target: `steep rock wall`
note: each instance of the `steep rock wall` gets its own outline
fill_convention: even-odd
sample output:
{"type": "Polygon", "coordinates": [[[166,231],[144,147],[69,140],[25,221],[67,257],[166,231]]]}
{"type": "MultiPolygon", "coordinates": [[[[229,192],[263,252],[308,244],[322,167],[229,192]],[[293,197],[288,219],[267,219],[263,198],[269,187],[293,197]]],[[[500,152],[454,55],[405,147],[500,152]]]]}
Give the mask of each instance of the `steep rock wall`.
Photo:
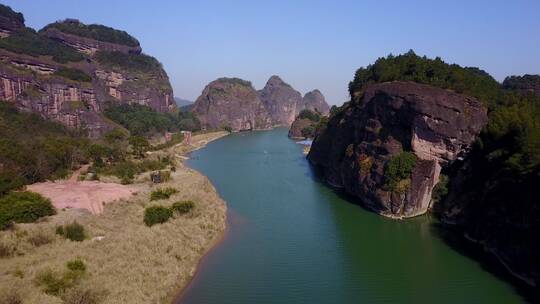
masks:
{"type": "Polygon", "coordinates": [[[478,100],[446,90],[409,82],[391,82],[368,86],[362,95],[331,118],[325,130],[316,137],[308,157],[310,162],[321,169],[325,178],[331,185],[344,188],[347,192],[359,198],[366,206],[383,215],[395,218],[411,217],[425,213],[429,207],[434,186],[438,183],[441,167],[446,166],[468,150],[482,128],[487,122],[486,111],[478,100]],[[401,189],[397,190],[386,187],[385,168],[390,159],[404,151],[412,151],[418,158],[409,179],[403,181],[401,189]]]}

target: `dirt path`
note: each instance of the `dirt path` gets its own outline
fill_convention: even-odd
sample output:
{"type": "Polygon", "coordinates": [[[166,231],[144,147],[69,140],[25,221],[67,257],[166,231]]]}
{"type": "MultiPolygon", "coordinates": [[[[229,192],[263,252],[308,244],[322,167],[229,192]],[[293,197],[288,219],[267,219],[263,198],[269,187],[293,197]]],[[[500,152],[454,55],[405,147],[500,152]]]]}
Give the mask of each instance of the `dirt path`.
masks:
{"type": "Polygon", "coordinates": [[[68,208],[85,209],[96,215],[102,213],[105,204],[124,199],[128,199],[139,190],[136,186],[129,186],[112,183],[107,183],[96,181],[79,181],[78,179],[81,173],[87,171],[91,164],[87,164],[75,171],[69,179],[52,182],[48,181],[27,186],[28,190],[38,193],[50,199],[54,207],[58,209],[68,208]]]}

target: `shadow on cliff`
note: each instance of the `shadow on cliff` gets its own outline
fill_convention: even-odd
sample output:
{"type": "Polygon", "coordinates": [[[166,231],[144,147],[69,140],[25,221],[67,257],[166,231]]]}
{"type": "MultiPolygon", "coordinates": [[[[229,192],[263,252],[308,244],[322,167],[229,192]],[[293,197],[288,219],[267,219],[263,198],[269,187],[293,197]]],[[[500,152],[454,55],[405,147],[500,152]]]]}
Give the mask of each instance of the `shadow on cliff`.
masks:
{"type": "Polygon", "coordinates": [[[475,261],[486,271],[511,285],[518,294],[526,301],[530,303],[540,303],[540,289],[531,286],[525,283],[521,280],[510,274],[509,272],[494,255],[483,250],[480,245],[473,242],[465,238],[463,230],[458,228],[447,225],[437,221],[434,221],[431,226],[432,233],[437,237],[444,241],[450,248],[462,255],[475,261]]]}
{"type": "MultiPolygon", "coordinates": [[[[531,303],[540,303],[540,287],[532,287],[509,273],[509,272],[498,260],[494,255],[483,250],[480,245],[466,239],[462,230],[458,228],[444,224],[437,220],[435,216],[432,216],[431,233],[440,239],[453,250],[462,255],[477,262],[481,268],[513,287],[517,294],[521,296],[524,301],[531,303]]],[[[318,169],[308,164],[309,169],[305,175],[318,183],[330,188],[339,198],[352,204],[357,205],[370,212],[376,213],[375,211],[365,206],[360,199],[354,196],[347,194],[343,189],[334,187],[326,183],[318,169]]]]}

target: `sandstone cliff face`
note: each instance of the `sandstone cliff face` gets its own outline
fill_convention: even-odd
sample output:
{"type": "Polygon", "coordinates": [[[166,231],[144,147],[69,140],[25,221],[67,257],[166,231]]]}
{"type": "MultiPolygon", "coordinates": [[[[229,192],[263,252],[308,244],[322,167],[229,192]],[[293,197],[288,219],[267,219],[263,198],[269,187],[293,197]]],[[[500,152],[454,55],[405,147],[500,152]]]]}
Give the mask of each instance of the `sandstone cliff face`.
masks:
{"type": "Polygon", "coordinates": [[[290,126],[298,113],[296,109],[298,105],[302,102],[302,97],[300,93],[292,88],[289,84],[285,83],[280,77],[273,75],[267,82],[264,88],[259,91],[260,100],[262,101],[274,124],[279,125],[290,126]]]}
{"type": "MultiPolygon", "coordinates": [[[[136,68],[102,63],[98,60],[90,57],[96,50],[111,51],[133,54],[140,54],[140,46],[133,47],[108,43],[68,34],[59,33],[54,29],[47,29],[43,34],[66,45],[74,47],[85,54],[85,61],[60,63],[45,57],[35,57],[24,53],[15,53],[0,48],[0,100],[11,102],[22,110],[36,112],[47,118],[58,121],[69,127],[85,129],[91,137],[97,137],[115,127],[99,114],[111,103],[122,103],[146,105],[159,112],[166,112],[174,109],[173,93],[166,72],[160,67],[141,70],[136,68]],[[86,80],[70,79],[60,72],[67,69],[75,70],[87,76],[86,80]]],[[[0,32],[16,31],[10,22],[4,23],[0,21],[0,32]]],[[[132,56],[146,56],[144,55],[128,55],[132,56]]]]}
{"type": "Polygon", "coordinates": [[[200,96],[196,100],[192,111],[197,114],[202,126],[208,128],[220,128],[229,127],[234,131],[238,131],[258,129],[265,129],[272,126],[272,120],[251,83],[237,78],[220,78],[207,85],[200,96]]]}
{"type": "Polygon", "coordinates": [[[300,113],[301,110],[306,109],[313,111],[319,112],[323,115],[329,115],[330,108],[325,99],[324,95],[320,91],[316,89],[305,94],[302,100],[298,105],[296,110],[297,114],[300,113]]]}
{"type": "Polygon", "coordinates": [[[338,113],[331,117],[326,129],[316,137],[308,157],[310,162],[321,169],[326,181],[336,187],[342,187],[347,192],[359,198],[364,205],[383,215],[395,218],[411,217],[425,213],[430,206],[431,197],[434,186],[438,183],[441,167],[448,165],[466,152],[487,121],[486,111],[478,100],[446,90],[409,82],[391,82],[368,86],[362,96],[353,101],[338,113]],[[386,188],[385,167],[390,159],[403,151],[411,151],[416,155],[417,161],[409,179],[403,181],[403,187],[398,191],[386,188]]]}

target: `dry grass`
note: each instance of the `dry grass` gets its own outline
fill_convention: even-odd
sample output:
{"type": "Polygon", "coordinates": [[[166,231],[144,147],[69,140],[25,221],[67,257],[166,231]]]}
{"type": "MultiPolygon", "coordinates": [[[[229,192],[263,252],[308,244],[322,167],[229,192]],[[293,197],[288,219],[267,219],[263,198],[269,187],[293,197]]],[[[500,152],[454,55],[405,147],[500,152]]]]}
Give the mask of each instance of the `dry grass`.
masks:
{"type": "Polygon", "coordinates": [[[159,187],[173,187],[180,190],[168,199],[151,203],[169,207],[175,202],[186,200],[195,202],[196,207],[188,215],[172,217],[167,223],[147,227],[143,222],[144,208],[150,205],[150,193],[157,188],[147,183],[140,186],[142,190],[128,201],[106,205],[103,214],[98,216],[72,209],[59,212],[45,221],[32,224],[19,224],[14,230],[0,232],[0,243],[13,250],[11,256],[0,259],[0,288],[7,287],[21,297],[24,303],[77,303],[168,303],[194,274],[199,260],[206,251],[218,241],[225,228],[226,207],[207,178],[195,171],[184,166],[178,162],[169,182],[159,185],[159,187]],[[45,294],[35,283],[36,276],[47,269],[60,273],[65,270],[66,261],[82,259],[86,266],[86,274],[79,284],[56,296],[45,294]],[[54,234],[55,227],[76,221],[84,225],[89,238],[82,242],[72,242],[54,234]],[[43,241],[51,236],[51,242],[43,241]],[[43,235],[35,234],[39,230],[43,235]]]}

